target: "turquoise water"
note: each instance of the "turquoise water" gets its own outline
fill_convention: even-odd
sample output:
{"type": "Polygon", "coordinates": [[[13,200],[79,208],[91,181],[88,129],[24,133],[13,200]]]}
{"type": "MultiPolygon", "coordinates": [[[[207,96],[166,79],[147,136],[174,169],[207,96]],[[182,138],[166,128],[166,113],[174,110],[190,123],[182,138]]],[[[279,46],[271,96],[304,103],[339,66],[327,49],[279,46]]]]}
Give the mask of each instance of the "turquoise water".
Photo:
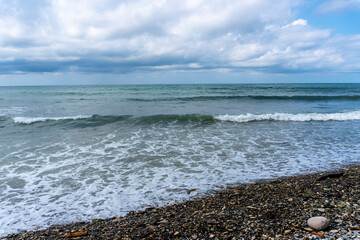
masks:
{"type": "Polygon", "coordinates": [[[0,235],[55,224],[123,215],[129,211],[143,208],[147,205],[163,204],[188,198],[187,189],[199,189],[191,194],[200,194],[222,185],[331,169],[360,162],[360,84],[294,84],[270,85],[179,85],[101,86],[21,87],[0,87],[0,197],[2,205],[0,209],[0,235]]]}

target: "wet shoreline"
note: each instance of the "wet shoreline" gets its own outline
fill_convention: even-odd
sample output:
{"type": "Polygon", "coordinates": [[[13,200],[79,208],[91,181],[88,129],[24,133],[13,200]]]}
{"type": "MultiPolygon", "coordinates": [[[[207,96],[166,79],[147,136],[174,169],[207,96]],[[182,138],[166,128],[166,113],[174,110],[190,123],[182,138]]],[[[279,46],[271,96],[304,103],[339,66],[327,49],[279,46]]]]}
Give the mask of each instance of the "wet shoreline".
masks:
{"type": "Polygon", "coordinates": [[[355,239],[358,234],[360,240],[360,211],[360,165],[343,168],[335,171],[288,177],[272,180],[264,180],[254,183],[228,187],[220,190],[211,191],[206,195],[179,203],[158,208],[149,208],[143,211],[131,212],[124,217],[103,219],[95,219],[91,222],[80,222],[64,225],[56,225],[44,230],[9,235],[0,239],[122,239],[336,239],[341,237],[345,239],[355,239]],[[312,234],[306,222],[312,216],[325,216],[331,221],[330,227],[323,231],[316,231],[312,234]],[[79,236],[74,235],[70,234],[76,232],[79,236]]]}

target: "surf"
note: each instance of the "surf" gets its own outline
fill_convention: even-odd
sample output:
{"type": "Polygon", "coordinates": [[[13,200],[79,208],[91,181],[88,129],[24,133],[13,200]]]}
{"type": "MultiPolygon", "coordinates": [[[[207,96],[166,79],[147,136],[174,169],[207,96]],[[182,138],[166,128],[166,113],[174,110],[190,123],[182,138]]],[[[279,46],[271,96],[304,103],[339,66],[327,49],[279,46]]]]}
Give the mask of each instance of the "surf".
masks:
{"type": "Polygon", "coordinates": [[[266,121],[284,121],[299,122],[316,121],[320,122],[325,121],[345,121],[360,120],[360,111],[351,111],[353,112],[335,113],[301,113],[297,114],[285,113],[279,113],[257,114],[249,114],[251,113],[236,115],[220,115],[215,117],[215,119],[222,121],[243,123],[243,122],[266,121]]]}

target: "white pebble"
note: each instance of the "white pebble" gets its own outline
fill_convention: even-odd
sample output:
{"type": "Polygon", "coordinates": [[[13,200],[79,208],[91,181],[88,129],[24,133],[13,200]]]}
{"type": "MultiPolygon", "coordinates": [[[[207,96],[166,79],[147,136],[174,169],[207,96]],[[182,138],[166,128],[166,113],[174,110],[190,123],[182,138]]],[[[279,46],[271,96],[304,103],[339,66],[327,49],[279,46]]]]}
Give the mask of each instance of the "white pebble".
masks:
{"type": "Polygon", "coordinates": [[[319,217],[313,217],[309,219],[308,220],[307,222],[310,227],[316,230],[322,230],[326,229],[329,225],[330,223],[328,219],[327,218],[318,216],[319,217]]]}

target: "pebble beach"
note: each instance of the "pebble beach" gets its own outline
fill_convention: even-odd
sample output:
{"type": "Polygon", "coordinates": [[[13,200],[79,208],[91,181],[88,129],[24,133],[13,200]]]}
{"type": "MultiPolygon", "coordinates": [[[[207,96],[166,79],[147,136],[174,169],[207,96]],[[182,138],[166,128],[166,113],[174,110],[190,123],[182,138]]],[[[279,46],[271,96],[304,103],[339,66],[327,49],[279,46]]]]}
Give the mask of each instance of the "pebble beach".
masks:
{"type": "Polygon", "coordinates": [[[150,207],[142,211],[130,212],[125,217],[116,217],[105,219],[94,219],[90,222],[78,222],[66,225],[51,226],[47,229],[30,231],[7,235],[3,240],[28,239],[182,239],[360,239],[360,178],[359,174],[360,165],[343,168],[335,171],[281,178],[273,180],[259,181],[255,183],[220,188],[210,192],[205,196],[196,197],[196,189],[189,189],[188,194],[195,195],[192,199],[181,203],[154,208],[150,207]],[[307,225],[307,219],[317,216],[323,216],[330,220],[329,228],[320,231],[312,229],[307,225]]]}

